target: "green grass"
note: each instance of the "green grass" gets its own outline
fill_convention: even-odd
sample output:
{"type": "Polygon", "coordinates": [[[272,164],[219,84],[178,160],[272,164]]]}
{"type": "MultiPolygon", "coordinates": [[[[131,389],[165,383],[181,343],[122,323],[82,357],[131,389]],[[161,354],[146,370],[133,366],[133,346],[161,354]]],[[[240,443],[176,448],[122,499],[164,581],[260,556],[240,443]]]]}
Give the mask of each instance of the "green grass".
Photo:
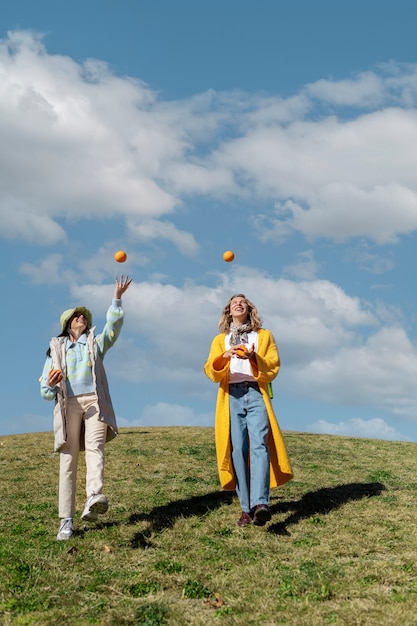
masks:
{"type": "Polygon", "coordinates": [[[262,528],[252,526],[241,529],[235,524],[241,512],[235,494],[219,490],[216,466],[213,428],[123,428],[119,437],[106,447],[106,494],[111,502],[109,512],[96,524],[86,524],[79,519],[85,499],[83,458],[80,463],[77,497],[76,537],[70,542],[56,542],[58,458],[52,451],[52,433],[0,437],[1,496],[0,501],[0,624],[7,625],[175,625],[320,626],[330,624],[365,626],[417,625],[417,444],[291,433],[284,433],[295,474],[293,482],[272,492],[272,521],[262,528]]]}

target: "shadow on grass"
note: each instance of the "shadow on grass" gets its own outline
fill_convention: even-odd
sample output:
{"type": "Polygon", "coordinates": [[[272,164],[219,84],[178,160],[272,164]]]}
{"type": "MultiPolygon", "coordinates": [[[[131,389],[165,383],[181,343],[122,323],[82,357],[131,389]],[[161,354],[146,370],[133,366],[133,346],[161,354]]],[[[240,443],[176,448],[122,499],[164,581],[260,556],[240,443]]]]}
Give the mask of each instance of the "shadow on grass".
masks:
{"type": "Polygon", "coordinates": [[[284,521],[270,525],[267,529],[268,532],[281,535],[289,535],[288,526],[297,524],[304,519],[313,517],[320,514],[326,514],[349,502],[380,495],[385,488],[383,484],[379,482],[373,482],[371,483],[353,483],[335,486],[336,487],[323,488],[307,493],[298,501],[284,502],[271,506],[271,513],[285,513],[293,511],[284,521]]]}
{"type": "Polygon", "coordinates": [[[153,532],[159,532],[164,529],[172,528],[177,518],[185,518],[197,515],[203,515],[224,505],[229,505],[233,502],[234,492],[217,491],[206,494],[185,499],[174,501],[162,506],[153,508],[149,513],[136,513],[131,515],[128,520],[128,524],[132,525],[140,521],[148,521],[148,527],[145,531],[136,533],[132,539],[131,543],[133,548],[145,547],[149,547],[150,543],[149,538],[153,532]]]}
{"type": "Polygon", "coordinates": [[[134,431],[129,431],[125,430],[121,433],[123,436],[128,435],[134,435],[135,437],[138,436],[146,435],[150,434],[150,431],[138,431],[140,432],[134,431]]]}

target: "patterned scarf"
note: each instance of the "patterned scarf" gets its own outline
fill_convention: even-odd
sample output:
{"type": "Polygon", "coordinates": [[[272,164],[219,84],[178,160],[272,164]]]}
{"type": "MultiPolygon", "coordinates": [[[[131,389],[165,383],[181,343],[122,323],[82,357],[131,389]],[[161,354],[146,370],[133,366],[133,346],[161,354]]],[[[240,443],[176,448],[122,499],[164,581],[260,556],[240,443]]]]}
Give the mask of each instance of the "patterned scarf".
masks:
{"type": "Polygon", "coordinates": [[[248,333],[252,330],[250,322],[247,322],[240,326],[235,325],[233,322],[230,325],[230,329],[231,333],[230,342],[231,345],[238,345],[244,343],[248,343],[248,333]]]}

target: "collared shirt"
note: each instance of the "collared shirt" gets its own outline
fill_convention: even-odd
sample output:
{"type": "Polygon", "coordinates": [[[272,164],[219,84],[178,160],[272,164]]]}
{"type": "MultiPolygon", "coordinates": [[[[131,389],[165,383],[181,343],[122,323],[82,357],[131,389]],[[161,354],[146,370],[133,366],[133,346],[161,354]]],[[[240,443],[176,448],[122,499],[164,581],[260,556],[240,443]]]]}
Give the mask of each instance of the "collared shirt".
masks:
{"type": "Polygon", "coordinates": [[[84,332],[75,343],[67,336],[65,343],[66,358],[67,374],[66,379],[68,396],[76,396],[94,392],[94,388],[92,372],[92,364],[87,343],[87,336],[84,332]]]}

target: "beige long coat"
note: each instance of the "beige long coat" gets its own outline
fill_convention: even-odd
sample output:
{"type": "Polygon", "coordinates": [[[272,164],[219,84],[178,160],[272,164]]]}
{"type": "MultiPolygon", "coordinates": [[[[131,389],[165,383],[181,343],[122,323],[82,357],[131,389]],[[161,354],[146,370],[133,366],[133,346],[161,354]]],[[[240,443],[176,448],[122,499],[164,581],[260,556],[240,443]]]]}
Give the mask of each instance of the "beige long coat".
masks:
{"type": "MultiPolygon", "coordinates": [[[[118,432],[115,413],[113,407],[106,374],[104,367],[102,358],[97,348],[97,344],[94,335],[94,327],[88,333],[87,342],[90,354],[90,358],[92,363],[92,372],[94,384],[98,400],[99,414],[99,419],[105,422],[108,426],[107,430],[106,441],[110,441],[117,436],[118,432]]],[[[59,384],[54,410],[54,447],[55,451],[59,451],[65,443],[67,438],[66,429],[66,418],[67,404],[66,385],[64,381],[59,384]]],[[[65,337],[53,337],[50,342],[51,354],[53,366],[65,373],[66,369],[65,360],[65,337]]],[[[80,435],[80,449],[83,450],[85,446],[84,441],[84,431],[82,427],[80,435]]]]}

